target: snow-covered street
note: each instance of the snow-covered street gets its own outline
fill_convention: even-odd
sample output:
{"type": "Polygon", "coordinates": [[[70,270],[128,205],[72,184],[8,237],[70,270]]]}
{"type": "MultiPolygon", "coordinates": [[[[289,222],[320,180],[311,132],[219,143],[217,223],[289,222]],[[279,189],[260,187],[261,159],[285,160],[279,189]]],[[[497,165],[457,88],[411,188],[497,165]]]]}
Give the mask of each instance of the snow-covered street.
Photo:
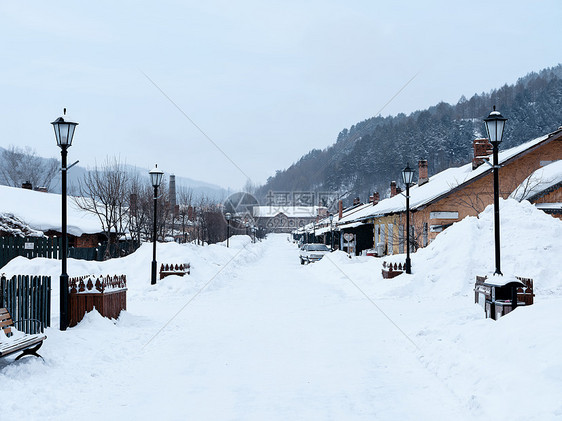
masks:
{"type": "Polygon", "coordinates": [[[264,245],[263,255],[246,265],[225,271],[221,279],[222,289],[213,293],[204,294],[181,312],[171,324],[147,346],[140,359],[142,365],[151,365],[154,375],[140,380],[149,393],[133,397],[133,407],[155,415],[164,408],[170,418],[182,418],[179,414],[194,414],[196,419],[405,419],[431,418],[437,415],[456,412],[455,404],[440,404],[442,395],[450,392],[419,363],[417,350],[379,312],[367,299],[334,268],[331,279],[322,279],[323,272],[299,265],[295,247],[287,242],[284,236],[273,236],[264,245]],[[151,398],[162,405],[153,405],[151,398]],[[420,412],[411,412],[416,406],[420,412]]]}
{"type": "MultiPolygon", "coordinates": [[[[58,329],[58,289],[53,281],[53,322],[41,351],[44,360],[29,357],[16,362],[12,357],[0,359],[0,394],[7,397],[0,413],[2,420],[146,419],[181,420],[371,420],[500,419],[541,420],[562,418],[562,373],[559,358],[562,347],[560,274],[554,266],[533,265],[539,252],[545,261],[554,261],[558,254],[562,223],[529,206],[511,201],[503,203],[505,252],[504,267],[528,268],[537,285],[536,305],[518,310],[495,322],[484,318],[483,309],[474,303],[473,280],[492,249],[491,211],[452,226],[427,248],[413,255],[414,275],[382,280],[380,258],[350,257],[336,251],[315,264],[300,265],[297,248],[285,235],[269,235],[267,240],[253,245],[245,236],[231,238],[229,249],[223,244],[207,246],[158,244],[158,255],[161,262],[191,262],[192,274],[186,277],[170,276],[151,287],[149,276],[151,245],[147,243],[131,256],[99,263],[69,259],[69,273],[127,274],[128,284],[128,306],[117,322],[105,319],[93,311],[78,326],[61,333],[58,329]],[[532,239],[537,229],[544,233],[539,242],[532,239]]],[[[9,275],[17,273],[47,273],[56,281],[60,270],[59,261],[38,258],[31,260],[19,257],[2,268],[9,275]]]]}
{"type": "Polygon", "coordinates": [[[33,418],[38,413],[47,414],[54,419],[92,419],[97,418],[156,419],[420,419],[461,412],[454,398],[442,399],[451,392],[419,362],[419,352],[334,265],[331,278],[324,278],[327,272],[314,267],[300,265],[295,246],[287,241],[285,236],[271,236],[268,241],[234,249],[231,259],[198,297],[190,302],[196,290],[184,286],[191,278],[166,278],[155,287],[169,292],[149,294],[139,303],[132,303],[130,311],[115,325],[93,313],[78,327],[62,333],[52,328],[42,351],[47,362],[31,359],[1,365],[3,377],[14,378],[2,380],[4,392],[23,382],[31,385],[34,397],[31,401],[14,399],[8,408],[13,417],[33,418]]]}

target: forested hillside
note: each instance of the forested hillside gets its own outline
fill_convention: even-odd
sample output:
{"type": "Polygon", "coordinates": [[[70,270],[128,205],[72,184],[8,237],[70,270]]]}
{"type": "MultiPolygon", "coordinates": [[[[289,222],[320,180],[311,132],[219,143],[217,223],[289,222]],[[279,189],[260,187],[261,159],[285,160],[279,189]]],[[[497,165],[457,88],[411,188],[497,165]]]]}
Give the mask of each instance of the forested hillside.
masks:
{"type": "Polygon", "coordinates": [[[269,191],[287,191],[334,192],[348,203],[356,196],[363,200],[377,190],[382,198],[386,196],[391,179],[400,183],[400,171],[408,162],[416,166],[418,159],[428,159],[430,176],[448,167],[464,164],[472,158],[472,140],[486,135],[482,119],[488,115],[494,104],[503,115],[509,119],[501,149],[509,148],[556,129],[562,124],[562,64],[521,78],[513,85],[507,85],[488,93],[475,94],[469,100],[463,96],[455,106],[442,102],[426,110],[386,117],[377,116],[358,123],[340,132],[335,143],[323,150],[313,150],[285,170],[279,171],[257,190],[257,196],[263,201],[269,191]]]}

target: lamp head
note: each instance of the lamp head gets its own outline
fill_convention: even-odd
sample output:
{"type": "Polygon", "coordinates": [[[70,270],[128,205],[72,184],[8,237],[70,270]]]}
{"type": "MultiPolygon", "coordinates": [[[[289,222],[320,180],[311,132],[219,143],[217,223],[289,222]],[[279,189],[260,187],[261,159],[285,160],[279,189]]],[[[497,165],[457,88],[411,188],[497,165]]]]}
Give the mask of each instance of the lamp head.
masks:
{"type": "Polygon", "coordinates": [[[409,167],[409,162],[406,167],[402,170],[402,178],[404,183],[407,187],[411,185],[413,181],[414,173],[415,173],[413,169],[409,167]]]}
{"type": "Polygon", "coordinates": [[[160,186],[163,176],[163,172],[159,169],[157,167],[157,163],[155,166],[149,173],[152,185],[152,186],[156,188],[160,186]]]}
{"type": "Polygon", "coordinates": [[[496,112],[496,107],[494,106],[492,111],[487,118],[484,119],[485,124],[489,139],[492,144],[497,146],[502,141],[503,133],[507,119],[501,115],[497,110],[496,112]]]}
{"type": "Polygon", "coordinates": [[[75,130],[75,129],[78,124],[77,122],[73,122],[66,114],[66,107],[63,110],[63,115],[51,123],[54,129],[57,145],[63,149],[67,148],[71,146],[75,130]]]}

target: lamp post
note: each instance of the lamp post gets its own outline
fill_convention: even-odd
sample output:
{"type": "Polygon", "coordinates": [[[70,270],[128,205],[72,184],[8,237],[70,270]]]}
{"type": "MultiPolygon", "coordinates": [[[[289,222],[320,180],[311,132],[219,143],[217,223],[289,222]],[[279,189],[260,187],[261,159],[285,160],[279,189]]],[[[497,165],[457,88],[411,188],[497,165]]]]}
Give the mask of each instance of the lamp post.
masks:
{"type": "Polygon", "coordinates": [[[225,216],[227,223],[227,242],[226,244],[228,249],[229,245],[230,230],[230,226],[231,214],[227,212],[225,215],[225,216]]]}
{"type": "Polygon", "coordinates": [[[61,228],[62,234],[61,254],[62,262],[62,270],[60,278],[60,330],[63,331],[67,329],[69,321],[68,314],[68,293],[67,254],[67,149],[71,146],[77,122],[72,122],[66,115],[66,108],[64,108],[62,117],[57,118],[52,124],[55,132],[56,141],[61,150],[62,166],[61,164],[62,204],[61,228]]]}
{"type": "Polygon", "coordinates": [[[497,111],[495,105],[492,112],[484,120],[489,140],[493,147],[493,172],[494,194],[494,222],[495,244],[495,270],[494,275],[502,275],[500,267],[500,230],[499,207],[499,175],[498,152],[498,148],[503,136],[503,132],[507,118],[505,118],[497,111]]]}
{"type": "Polygon", "coordinates": [[[331,244],[331,249],[332,253],[334,249],[333,232],[333,214],[331,214],[329,215],[330,225],[330,234],[331,240],[330,238],[331,244]]]}
{"type": "Polygon", "coordinates": [[[402,175],[403,181],[406,187],[406,249],[407,255],[405,265],[405,270],[407,274],[411,274],[410,246],[410,221],[409,198],[409,188],[412,183],[414,174],[414,170],[409,167],[408,163],[406,167],[402,171],[402,175]]]}
{"type": "Polygon", "coordinates": [[[315,221],[313,221],[313,241],[315,244],[316,240],[315,221]]]}
{"type": "Polygon", "coordinates": [[[156,167],[149,172],[151,183],[154,189],[154,195],[153,199],[154,205],[153,237],[153,255],[151,275],[151,283],[152,285],[156,284],[157,263],[156,258],[156,251],[157,229],[157,198],[158,188],[162,180],[163,172],[157,168],[157,165],[154,166],[156,167]]]}

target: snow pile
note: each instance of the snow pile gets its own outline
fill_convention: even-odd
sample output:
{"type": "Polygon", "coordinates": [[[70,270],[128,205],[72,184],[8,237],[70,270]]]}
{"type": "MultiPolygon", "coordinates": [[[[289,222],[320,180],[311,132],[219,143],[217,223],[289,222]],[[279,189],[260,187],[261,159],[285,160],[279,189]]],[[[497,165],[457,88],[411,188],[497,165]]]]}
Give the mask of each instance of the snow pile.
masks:
{"type": "MultiPolygon", "coordinates": [[[[412,276],[407,284],[416,294],[437,295],[444,299],[457,294],[470,295],[473,289],[476,275],[491,275],[495,269],[494,219],[493,205],[489,205],[479,217],[468,217],[445,230],[428,246],[412,254],[412,276]]],[[[562,277],[556,263],[560,255],[560,240],[562,236],[562,221],[552,217],[537,209],[528,202],[518,202],[512,199],[504,200],[500,199],[500,223],[501,269],[504,275],[513,275],[534,279],[535,294],[540,295],[562,294],[562,277]]],[[[396,262],[404,261],[405,255],[397,255],[384,260],[396,262]]]]}
{"type": "MultiPolygon", "coordinates": [[[[420,362],[443,382],[465,409],[476,418],[510,419],[516,415],[521,419],[554,419],[562,416],[562,402],[559,398],[562,392],[562,366],[557,362],[562,348],[562,275],[558,266],[562,233],[562,221],[548,215],[528,203],[509,199],[500,201],[501,245],[501,266],[504,276],[513,275],[534,278],[535,305],[520,308],[495,322],[486,318],[483,309],[474,302],[474,284],[476,275],[490,275],[495,270],[494,245],[493,205],[487,207],[479,217],[469,217],[445,230],[427,247],[412,254],[412,275],[403,274],[393,279],[382,279],[380,272],[380,259],[355,258],[350,261],[334,255],[314,268],[328,277],[328,270],[344,273],[339,279],[352,281],[415,343],[420,354],[420,362]],[[525,404],[512,411],[513,404],[522,393],[525,404]]],[[[405,254],[383,259],[389,261],[404,262],[405,254]]]]}
{"type": "MultiPolygon", "coordinates": [[[[151,267],[153,248],[152,243],[144,243],[135,253],[119,259],[111,259],[103,262],[68,259],[68,274],[70,278],[85,276],[125,275],[127,279],[127,292],[128,310],[144,306],[148,302],[158,301],[172,293],[181,297],[196,291],[217,274],[223,266],[228,265],[232,270],[258,259],[261,248],[253,244],[249,236],[235,236],[230,239],[229,249],[226,245],[218,244],[203,247],[192,244],[164,243],[157,243],[157,269],[162,264],[191,263],[191,274],[183,277],[175,275],[168,276],[163,280],[156,279],[159,286],[155,289],[151,284],[151,267]]],[[[0,269],[7,278],[16,275],[37,275],[52,276],[52,302],[56,304],[59,300],[59,279],[61,272],[61,262],[53,259],[41,258],[29,259],[18,255],[0,269]]],[[[53,304],[52,309],[53,325],[58,325],[58,306],[53,304]]],[[[210,288],[219,288],[222,283],[218,280],[212,284],[210,288]]]]}

